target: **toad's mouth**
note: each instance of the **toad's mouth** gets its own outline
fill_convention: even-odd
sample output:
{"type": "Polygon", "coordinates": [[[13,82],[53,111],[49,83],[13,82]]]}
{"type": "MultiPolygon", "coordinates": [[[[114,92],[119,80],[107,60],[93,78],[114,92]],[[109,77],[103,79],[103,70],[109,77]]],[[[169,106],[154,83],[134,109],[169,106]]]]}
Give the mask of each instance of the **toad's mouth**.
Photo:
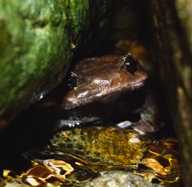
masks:
{"type": "Polygon", "coordinates": [[[130,90],[135,90],[145,86],[147,79],[142,79],[144,80],[140,80],[135,82],[130,85],[130,90]]]}
{"type": "Polygon", "coordinates": [[[121,94],[130,93],[142,88],[145,87],[145,86],[147,79],[143,77],[143,79],[127,84],[125,84],[121,87],[112,87],[108,89],[102,90],[100,92],[94,93],[93,95],[94,90],[83,90],[85,91],[77,94],[78,95],[74,94],[66,99],[63,106],[65,110],[69,110],[80,107],[80,106],[84,106],[93,102],[102,101],[107,99],[108,100],[113,100],[113,98],[118,98],[121,94]]]}

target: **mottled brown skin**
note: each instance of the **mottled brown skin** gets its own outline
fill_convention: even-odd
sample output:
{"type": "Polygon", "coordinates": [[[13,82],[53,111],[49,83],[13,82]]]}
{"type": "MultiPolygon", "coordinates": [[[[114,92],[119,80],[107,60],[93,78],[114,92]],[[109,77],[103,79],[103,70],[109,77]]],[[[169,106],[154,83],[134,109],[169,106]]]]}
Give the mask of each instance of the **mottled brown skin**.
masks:
{"type": "Polygon", "coordinates": [[[77,64],[73,72],[77,81],[76,86],[71,89],[65,96],[62,104],[65,109],[71,109],[97,101],[101,101],[102,99],[109,98],[116,96],[124,92],[136,90],[144,86],[147,76],[146,72],[142,69],[139,63],[134,58],[135,68],[129,70],[124,64],[125,62],[125,56],[111,55],[106,55],[101,57],[88,58],[84,60],[77,64]]]}

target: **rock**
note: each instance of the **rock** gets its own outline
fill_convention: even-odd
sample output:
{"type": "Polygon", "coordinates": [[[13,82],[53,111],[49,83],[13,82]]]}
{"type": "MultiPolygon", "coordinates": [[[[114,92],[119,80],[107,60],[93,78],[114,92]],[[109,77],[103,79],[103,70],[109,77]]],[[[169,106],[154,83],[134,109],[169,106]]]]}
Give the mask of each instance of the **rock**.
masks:
{"type": "Polygon", "coordinates": [[[29,187],[29,185],[21,184],[20,184],[16,182],[12,182],[14,183],[9,183],[4,186],[7,187],[29,187]]]}
{"type": "Polygon", "coordinates": [[[191,9],[192,5],[191,1],[187,0],[180,0],[163,2],[158,0],[152,2],[151,7],[154,27],[153,31],[154,41],[153,51],[156,73],[161,83],[162,88],[163,92],[162,97],[166,100],[167,112],[169,114],[175,128],[176,133],[179,139],[181,149],[182,157],[183,165],[182,163],[183,171],[183,180],[186,186],[191,186],[192,184],[191,176],[192,176],[192,161],[191,157],[192,153],[192,129],[191,125],[192,117],[192,86],[191,82],[192,78],[192,33],[192,26],[191,9]]]}
{"type": "Polygon", "coordinates": [[[101,176],[98,177],[89,182],[84,186],[87,187],[142,187],[162,187],[165,185],[155,184],[151,183],[145,180],[144,179],[144,178],[134,174],[130,172],[120,171],[112,171],[108,172],[102,172],[101,176]]]}
{"type": "MultiPolygon", "coordinates": [[[[97,161],[98,165],[105,166],[108,168],[136,168],[138,163],[140,162],[144,155],[147,148],[147,143],[151,142],[148,139],[144,141],[143,138],[140,138],[138,133],[130,129],[123,129],[111,127],[112,128],[102,127],[91,127],[89,128],[77,128],[59,132],[50,140],[51,145],[51,149],[56,150],[62,153],[68,153],[78,155],[86,160],[91,163],[97,161]]],[[[50,154],[53,150],[49,150],[50,154]]]]}

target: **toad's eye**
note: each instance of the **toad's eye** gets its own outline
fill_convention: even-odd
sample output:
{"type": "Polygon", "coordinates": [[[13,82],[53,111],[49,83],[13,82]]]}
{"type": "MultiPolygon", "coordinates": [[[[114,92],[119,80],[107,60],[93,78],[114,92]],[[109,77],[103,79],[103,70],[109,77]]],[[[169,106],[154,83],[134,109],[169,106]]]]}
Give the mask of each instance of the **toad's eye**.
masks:
{"type": "Polygon", "coordinates": [[[67,86],[71,89],[77,86],[77,75],[75,73],[71,72],[67,80],[67,86]]]}
{"type": "Polygon", "coordinates": [[[137,66],[138,62],[131,56],[133,55],[128,54],[127,56],[123,57],[123,65],[122,65],[124,69],[125,67],[127,71],[131,73],[135,73],[133,72],[137,71],[137,66]]]}

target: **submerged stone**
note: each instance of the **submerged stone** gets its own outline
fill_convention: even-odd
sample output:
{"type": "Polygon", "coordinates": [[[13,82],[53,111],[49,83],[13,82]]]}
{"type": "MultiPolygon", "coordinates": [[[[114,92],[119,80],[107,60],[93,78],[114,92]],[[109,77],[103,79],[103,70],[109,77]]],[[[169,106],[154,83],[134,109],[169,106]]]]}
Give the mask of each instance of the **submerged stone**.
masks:
{"type": "Polygon", "coordinates": [[[57,151],[69,153],[77,155],[85,160],[92,162],[98,162],[102,165],[105,165],[106,167],[115,166],[122,168],[131,167],[129,168],[135,167],[140,161],[143,157],[146,150],[147,140],[146,142],[141,139],[137,133],[132,130],[128,129],[95,127],[96,128],[86,128],[82,129],[78,128],[67,131],[63,131],[54,136],[52,140],[51,139],[51,144],[50,148],[57,151]]]}

